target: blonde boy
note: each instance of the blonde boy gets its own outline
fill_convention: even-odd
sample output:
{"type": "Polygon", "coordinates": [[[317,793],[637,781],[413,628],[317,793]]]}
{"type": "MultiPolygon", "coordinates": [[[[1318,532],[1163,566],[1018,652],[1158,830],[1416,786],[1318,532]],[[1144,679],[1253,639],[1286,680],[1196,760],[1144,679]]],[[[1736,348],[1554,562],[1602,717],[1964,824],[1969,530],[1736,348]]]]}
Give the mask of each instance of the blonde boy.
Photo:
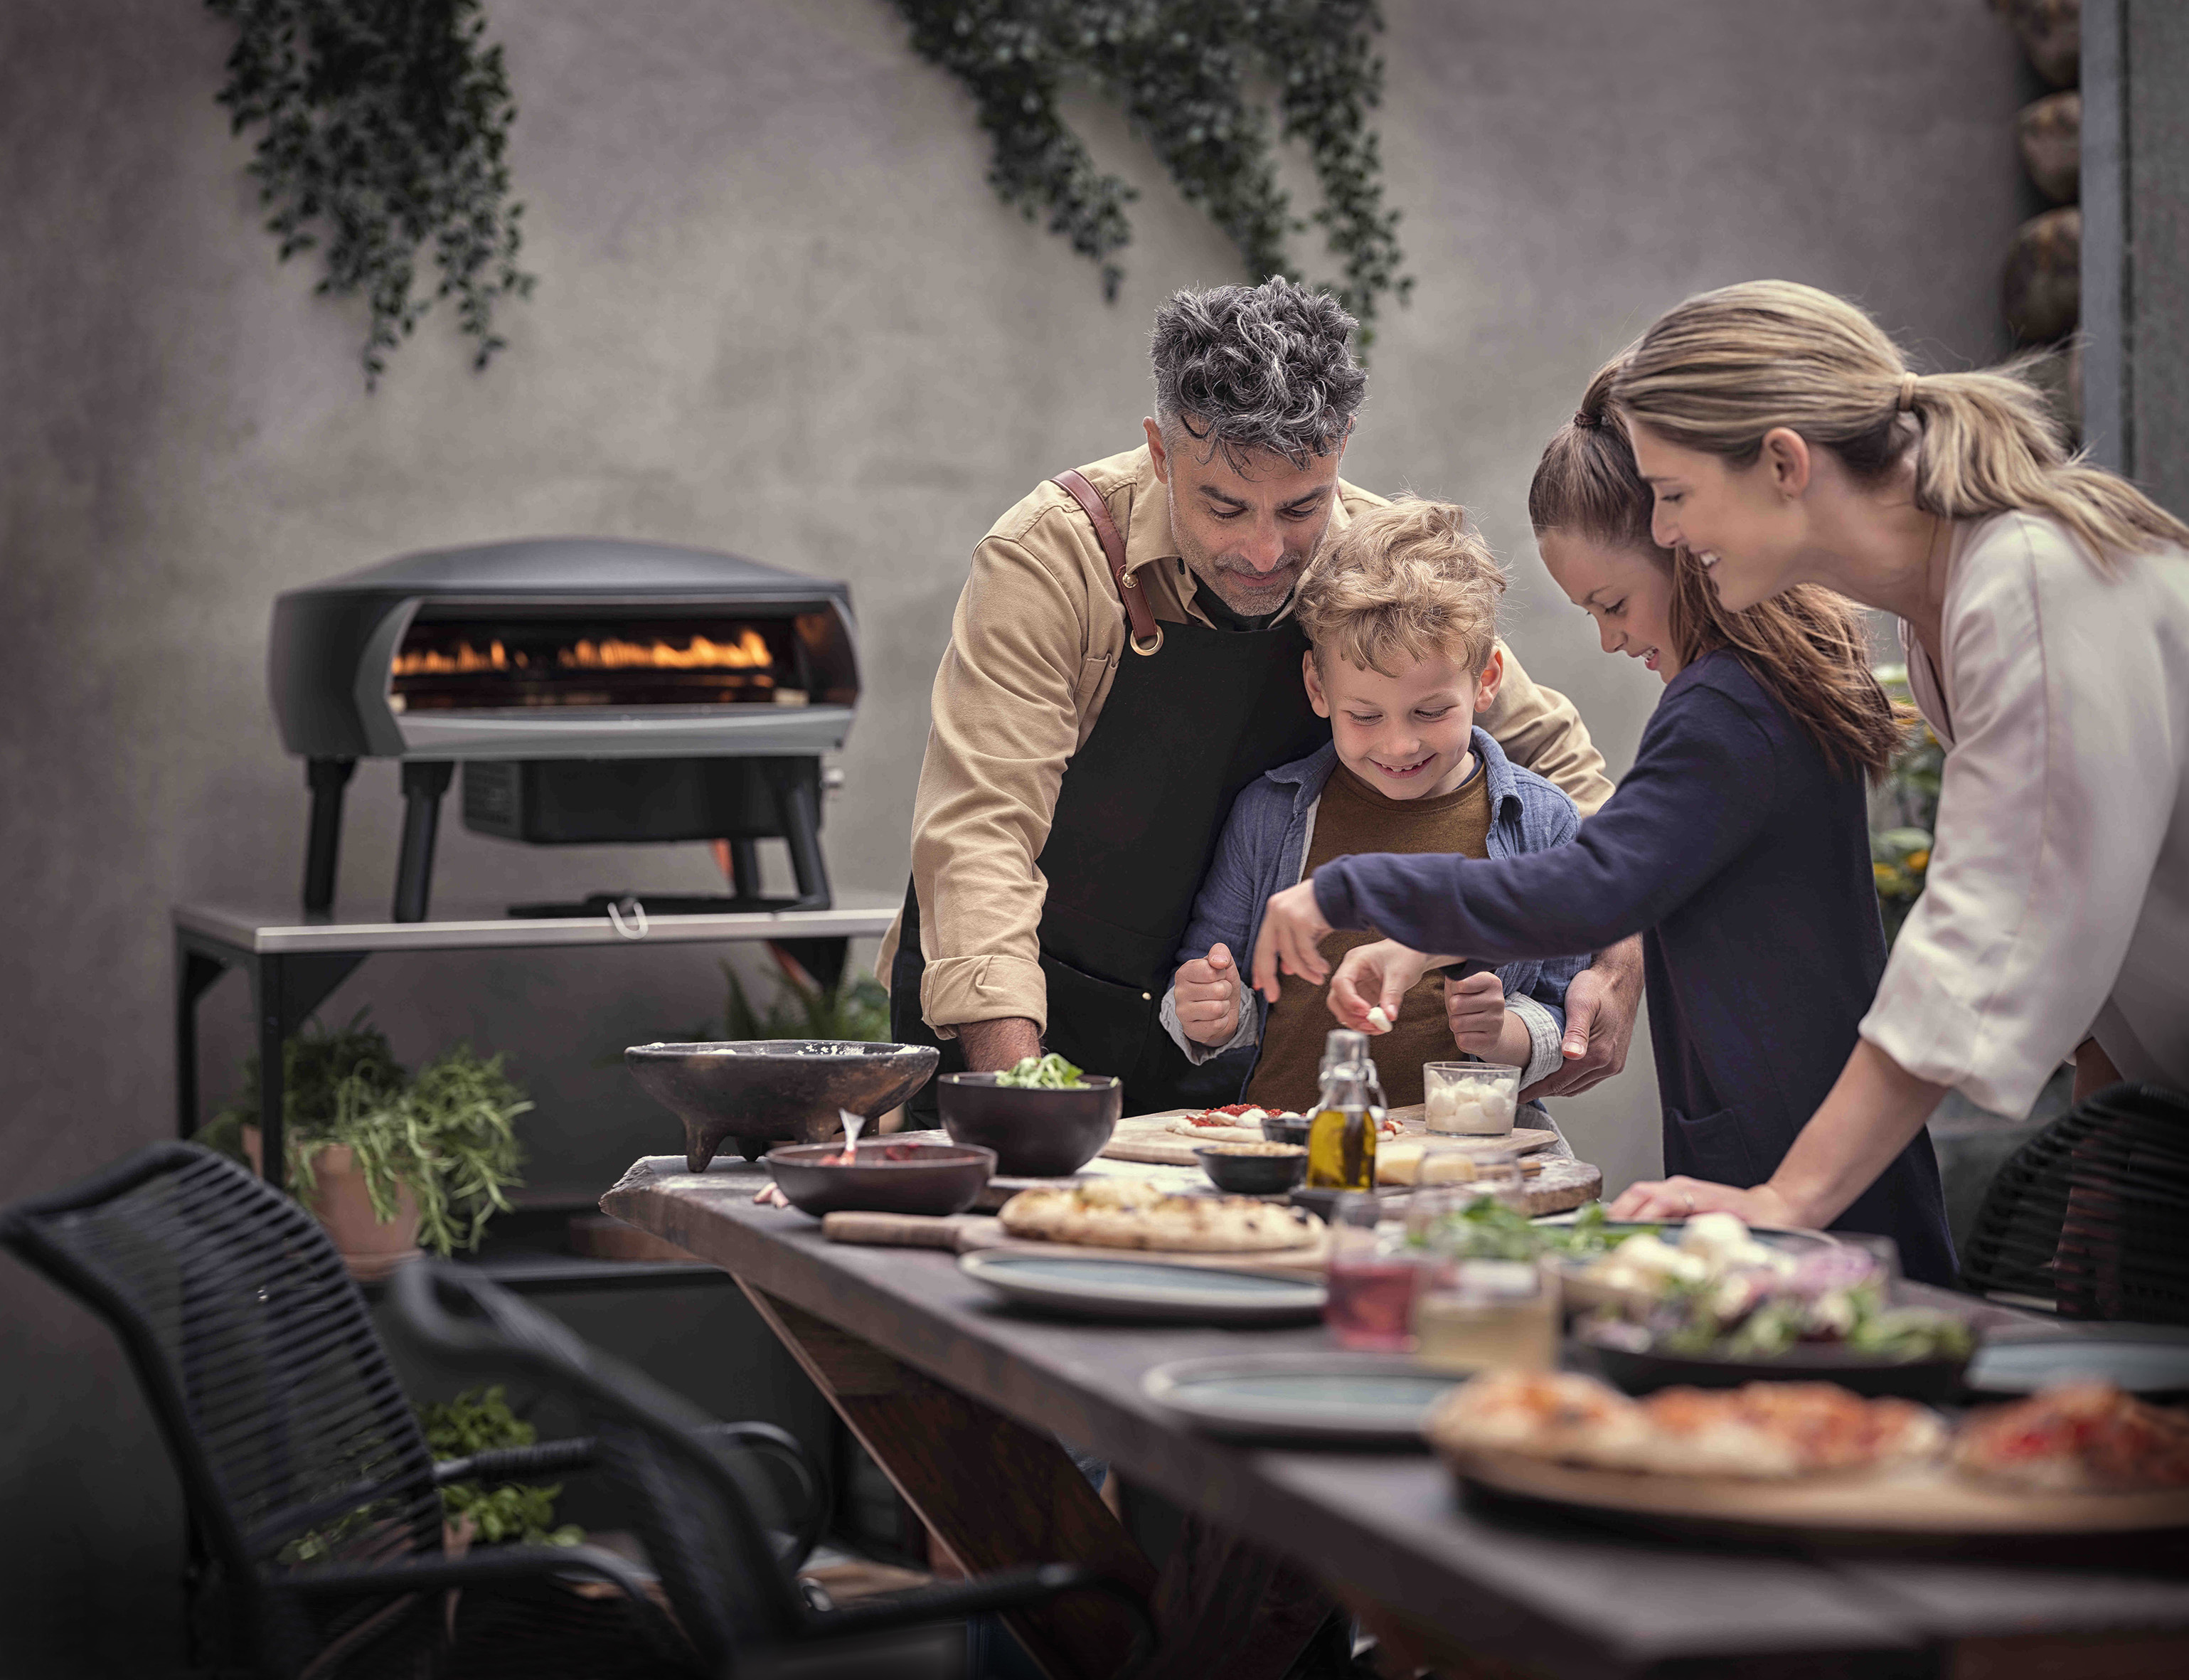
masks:
{"type": "MultiPolygon", "coordinates": [[[[1237,954],[1251,952],[1266,901],[1332,858],[1357,852],[1444,852],[1493,857],[1547,849],[1570,840],[1579,822],[1570,799],[1549,781],[1513,765],[1473,717],[1493,704],[1502,675],[1496,613],[1506,582],[1501,568],[1456,504],[1405,499],[1354,520],[1315,561],[1298,585],[1295,610],[1313,645],[1302,671],[1314,710],[1332,721],[1333,743],[1253,783],[1236,800],[1196,900],[1161,1016],[1190,1060],[1238,1054],[1243,1099],[1271,1108],[1304,1109],[1315,1099],[1324,1037],[1332,1023],[1319,985],[1288,976],[1274,1005],[1253,994],[1238,970],[1237,954]]],[[[1523,1067],[1529,1084],[1560,1067],[1565,987],[1588,957],[1518,962],[1458,981],[1428,977],[1374,1050],[1387,1097],[1395,1106],[1423,1100],[1422,1063],[1465,1055],[1523,1067]]],[[[1373,934],[1343,934],[1325,948],[1332,961],[1373,934]]]]}

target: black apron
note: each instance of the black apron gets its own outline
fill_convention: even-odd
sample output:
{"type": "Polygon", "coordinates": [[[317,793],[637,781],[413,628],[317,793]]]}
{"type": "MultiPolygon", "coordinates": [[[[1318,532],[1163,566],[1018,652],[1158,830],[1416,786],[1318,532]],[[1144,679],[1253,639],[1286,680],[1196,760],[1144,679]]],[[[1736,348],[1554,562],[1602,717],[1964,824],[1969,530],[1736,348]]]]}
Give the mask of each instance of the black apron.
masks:
{"type": "MultiPolygon", "coordinates": [[[[1306,755],[1329,739],[1328,727],[1309,707],[1300,672],[1306,636],[1290,619],[1267,631],[1222,631],[1193,622],[1162,624],[1161,645],[1150,655],[1128,646],[1094,728],[1066,767],[1040,868],[1049,885],[1038,932],[1049,1004],[1044,1044],[1089,1072],[1123,1076],[1128,1115],[1235,1100],[1247,1073],[1247,1052],[1191,1065],[1157,1019],[1185,925],[1223,825],[1239,792],[1270,769],[1306,755]]],[[[922,953],[916,894],[908,887],[890,984],[893,1035],[899,1042],[941,1045],[942,1072],[964,1069],[957,1040],[939,1042],[921,1019],[922,953]]],[[[907,1105],[916,1117],[934,1113],[933,1083],[907,1105]]],[[[1252,953],[1235,953],[1243,969],[1252,953]]]]}

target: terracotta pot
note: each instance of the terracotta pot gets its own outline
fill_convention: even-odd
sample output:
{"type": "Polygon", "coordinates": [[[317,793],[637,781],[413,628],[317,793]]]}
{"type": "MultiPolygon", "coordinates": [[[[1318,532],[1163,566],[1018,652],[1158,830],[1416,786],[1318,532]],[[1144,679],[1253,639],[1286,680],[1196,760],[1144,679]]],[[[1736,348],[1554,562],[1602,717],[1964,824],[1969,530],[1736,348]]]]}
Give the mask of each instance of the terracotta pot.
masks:
{"type": "Polygon", "coordinates": [[[2018,142],[2025,166],[2034,184],[2056,204],[2076,203],[2079,192],[2079,136],[2081,110],[2079,93],[2071,91],[2050,95],[2024,106],[2017,119],[2018,142]]]}
{"type": "Polygon", "coordinates": [[[2075,86],[2079,72],[2079,0],[2009,0],[2005,9],[2026,54],[2040,76],[2056,88],[2075,86]]]}
{"type": "Polygon", "coordinates": [[[2065,206],[2030,219],[2017,232],[2003,279],[2003,305],[2007,324],[2024,343],[2050,342],[2073,331],[2077,324],[2079,303],[2079,209],[2065,206]]]}
{"type": "MultiPolygon", "coordinates": [[[[410,1186],[399,1183],[397,1217],[384,1225],[376,1218],[364,1176],[349,1146],[336,1144],[321,1148],[312,1159],[316,1192],[297,1196],[324,1225],[353,1276],[365,1281],[383,1277],[398,1266],[417,1258],[418,1208],[410,1186]]],[[[255,1170],[263,1171],[259,1128],[246,1124],[242,1129],[243,1147],[255,1170]]]]}

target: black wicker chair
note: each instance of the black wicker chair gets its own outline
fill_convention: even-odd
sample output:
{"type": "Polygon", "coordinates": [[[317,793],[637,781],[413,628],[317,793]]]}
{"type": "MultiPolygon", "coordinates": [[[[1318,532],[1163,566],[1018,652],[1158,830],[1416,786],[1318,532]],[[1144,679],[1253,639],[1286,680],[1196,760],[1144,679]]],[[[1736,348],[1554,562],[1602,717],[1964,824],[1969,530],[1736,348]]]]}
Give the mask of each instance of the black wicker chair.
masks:
{"type": "Polygon", "coordinates": [[[2189,1228],[2181,1212],[2189,1196],[2189,1097],[2154,1086],[2121,1083],[2096,1094],[2019,1148],[2001,1168],[1988,1192],[1963,1253],[1963,1285],[1978,1293],[2006,1293],[2051,1300],[2063,1317],[2189,1324],[2189,1228]]]}
{"type": "MultiPolygon", "coordinates": [[[[540,1479],[587,1464],[594,1443],[560,1440],[436,1467],[360,1294],[320,1225],[294,1202],[234,1164],[195,1145],[150,1146],[73,1188],[24,1203],[0,1216],[0,1242],[104,1315],[122,1340],[177,1464],[192,1514],[192,1615],[212,1605],[218,1622],[202,1656],[222,1669],[321,1680],[372,1676],[693,1675],[712,1668],[652,1598],[644,1571],[597,1547],[493,1547],[453,1557],[444,1553],[440,1485],[468,1477],[540,1479]]],[[[806,1555],[827,1515],[825,1489],[793,1439],[764,1424],[711,1428],[789,1466],[807,1496],[794,1536],[776,1542],[766,1560],[769,1578],[806,1555]]]]}
{"type": "Polygon", "coordinates": [[[1033,1566],[834,1608],[820,1592],[803,1589],[771,1550],[754,1510],[758,1500],[749,1466],[710,1450],[701,1417],[684,1400],[586,1344],[557,1321],[463,1267],[428,1261],[403,1268],[391,1285],[394,1332],[444,1365],[495,1374],[511,1372],[574,1405],[586,1420],[615,1484],[639,1494],[630,1514],[660,1576],[671,1613],[711,1672],[862,1676],[903,1673],[885,1637],[985,1613],[1031,1607],[1071,1591],[1095,1591],[1120,1602],[1138,1624],[1140,1655],[1149,1649],[1153,1627],[1138,1596],[1067,1563],[1033,1566]]]}

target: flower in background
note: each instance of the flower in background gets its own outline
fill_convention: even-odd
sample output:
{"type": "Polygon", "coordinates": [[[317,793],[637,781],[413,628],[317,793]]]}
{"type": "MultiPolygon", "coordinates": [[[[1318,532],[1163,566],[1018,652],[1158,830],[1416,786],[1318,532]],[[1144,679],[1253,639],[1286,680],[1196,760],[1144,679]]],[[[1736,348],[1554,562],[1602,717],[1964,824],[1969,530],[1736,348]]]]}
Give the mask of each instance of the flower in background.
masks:
{"type": "MultiPolygon", "coordinates": [[[[1872,866],[1886,940],[1890,945],[1923,891],[1931,857],[1944,752],[1928,725],[1918,721],[1870,796],[1872,866]]],[[[1899,706],[1910,707],[1912,699],[1904,665],[1878,666],[1875,675],[1889,697],[1899,706]]]]}

